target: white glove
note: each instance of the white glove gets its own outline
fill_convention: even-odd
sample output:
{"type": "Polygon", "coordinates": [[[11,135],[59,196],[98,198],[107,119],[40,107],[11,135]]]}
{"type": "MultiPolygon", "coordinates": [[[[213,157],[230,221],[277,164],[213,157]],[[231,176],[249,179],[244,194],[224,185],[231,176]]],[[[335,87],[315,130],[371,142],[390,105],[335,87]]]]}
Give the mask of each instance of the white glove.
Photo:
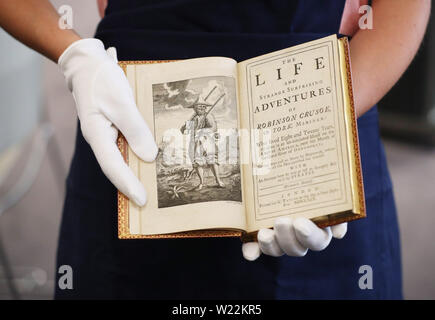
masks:
{"type": "Polygon", "coordinates": [[[261,252],[267,255],[278,257],[286,254],[290,256],[301,257],[306,255],[308,249],[315,251],[320,251],[326,248],[329,244],[332,237],[339,239],[343,238],[347,231],[347,223],[344,223],[322,229],[316,226],[311,220],[302,217],[294,219],[287,217],[284,217],[275,219],[274,229],[261,229],[258,233],[258,242],[250,242],[242,244],[242,250],[244,258],[250,261],[257,259],[260,256],[261,252]]]}
{"type": "Polygon", "coordinates": [[[102,42],[96,39],[84,39],[75,42],[69,46],[59,58],[58,63],[66,79],[67,84],[74,97],[83,135],[91,147],[102,170],[111,182],[123,193],[141,207],[146,203],[146,190],[124,161],[116,143],[119,129],[125,137],[135,154],[142,159],[149,162],[155,160],[158,150],[152,135],[136,106],[132,91],[122,69],[118,66],[115,48],[110,48],[106,51],[102,42]]]}

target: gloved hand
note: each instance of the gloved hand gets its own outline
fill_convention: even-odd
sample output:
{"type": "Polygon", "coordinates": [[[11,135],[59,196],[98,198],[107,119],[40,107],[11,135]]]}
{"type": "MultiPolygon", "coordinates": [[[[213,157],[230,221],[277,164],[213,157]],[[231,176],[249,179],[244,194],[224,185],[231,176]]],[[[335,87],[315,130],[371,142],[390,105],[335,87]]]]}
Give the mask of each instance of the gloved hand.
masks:
{"type": "Polygon", "coordinates": [[[149,129],[136,106],[132,91],[122,69],[118,66],[115,48],[110,48],[106,51],[102,42],[96,39],[84,39],[75,42],[69,46],[59,58],[58,63],[66,79],[67,84],[74,97],[82,132],[85,139],[91,147],[102,170],[111,182],[123,193],[141,207],[146,203],[146,190],[124,161],[116,143],[119,129],[125,137],[135,154],[144,161],[153,161],[157,155],[158,149],[149,129]]]}
{"type": "Polygon", "coordinates": [[[320,251],[326,248],[329,244],[332,237],[339,239],[343,238],[347,231],[347,223],[344,223],[322,229],[316,226],[311,220],[302,217],[298,218],[281,217],[276,219],[273,229],[261,229],[258,233],[258,242],[250,242],[242,244],[242,250],[244,258],[250,261],[257,259],[260,256],[261,252],[267,255],[278,257],[284,254],[291,256],[300,257],[305,256],[308,250],[320,251]]]}

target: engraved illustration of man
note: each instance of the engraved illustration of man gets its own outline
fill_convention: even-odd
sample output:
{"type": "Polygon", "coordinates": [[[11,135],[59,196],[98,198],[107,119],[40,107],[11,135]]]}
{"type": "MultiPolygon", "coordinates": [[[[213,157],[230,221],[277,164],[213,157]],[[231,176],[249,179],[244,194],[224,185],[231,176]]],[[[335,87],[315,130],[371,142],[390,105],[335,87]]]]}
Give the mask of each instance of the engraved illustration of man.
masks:
{"type": "Polygon", "coordinates": [[[215,105],[219,102],[223,95],[213,104],[213,105],[205,101],[210,94],[204,99],[197,98],[199,99],[189,107],[193,109],[195,113],[180,129],[183,134],[187,134],[190,133],[191,139],[189,149],[189,155],[192,161],[192,165],[200,180],[199,185],[194,189],[199,191],[203,188],[204,180],[204,168],[209,167],[215,178],[218,187],[222,188],[226,185],[222,181],[219,174],[219,170],[217,141],[217,124],[215,119],[211,112],[215,105]]]}

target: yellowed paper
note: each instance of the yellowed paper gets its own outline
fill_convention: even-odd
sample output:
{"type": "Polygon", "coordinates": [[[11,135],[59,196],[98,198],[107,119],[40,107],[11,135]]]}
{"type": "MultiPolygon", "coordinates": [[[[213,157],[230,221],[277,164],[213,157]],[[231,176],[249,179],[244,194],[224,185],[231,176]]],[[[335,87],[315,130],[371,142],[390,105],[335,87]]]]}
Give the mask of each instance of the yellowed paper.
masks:
{"type": "MultiPolygon", "coordinates": [[[[246,225],[240,170],[238,189],[236,181],[232,181],[236,187],[232,189],[224,188],[218,190],[216,184],[210,177],[210,169],[204,168],[206,185],[199,191],[184,187],[193,184],[190,179],[186,184],[181,173],[191,174],[192,164],[166,163],[160,158],[154,163],[146,163],[138,159],[129,148],[129,165],[144,184],[148,194],[148,201],[144,208],[139,208],[130,201],[130,233],[135,234],[145,234],[150,235],[202,229],[245,229],[246,225]]],[[[178,96],[182,89],[187,101],[189,95],[199,94],[199,98],[204,99],[209,86],[217,86],[208,99],[211,103],[219,98],[220,89],[224,96],[215,107],[211,116],[216,119],[219,128],[231,132],[239,128],[236,61],[226,58],[212,57],[155,65],[127,65],[126,73],[135,94],[138,107],[154,135],[160,150],[159,158],[163,157],[162,152],[171,141],[166,141],[166,133],[172,131],[177,138],[181,136],[180,129],[186,121],[194,115],[194,111],[186,105],[180,106],[184,102],[170,100],[172,96],[178,96]],[[160,101],[165,101],[165,105],[160,101]]],[[[237,179],[234,163],[230,173],[230,179],[237,179]]],[[[174,148],[178,147],[180,142],[175,142],[174,148]]],[[[225,132],[218,131],[222,136],[225,132]]]]}
{"type": "Polygon", "coordinates": [[[248,60],[238,64],[239,86],[242,121],[242,128],[251,128],[258,131],[257,135],[250,135],[252,148],[250,156],[251,160],[246,170],[252,173],[244,176],[248,230],[253,231],[266,227],[271,227],[276,218],[283,215],[312,217],[352,210],[352,199],[349,171],[349,158],[340,72],[337,40],[336,35],[248,60]],[[261,138],[270,133],[270,143],[265,143],[261,138]]]}

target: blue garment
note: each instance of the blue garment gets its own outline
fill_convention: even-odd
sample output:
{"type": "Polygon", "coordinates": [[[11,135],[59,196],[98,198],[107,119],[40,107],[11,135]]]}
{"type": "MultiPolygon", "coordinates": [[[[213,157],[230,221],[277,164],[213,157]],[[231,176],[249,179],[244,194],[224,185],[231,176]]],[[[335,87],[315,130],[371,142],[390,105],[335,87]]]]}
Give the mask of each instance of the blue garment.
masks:
{"type": "MultiPolygon", "coordinates": [[[[117,240],[117,206],[116,189],[103,174],[89,146],[85,141],[78,126],[75,152],[67,182],[67,192],[58,247],[58,265],[72,265],[74,272],[74,290],[56,290],[56,298],[197,298],[336,299],[401,299],[401,267],[398,229],[391,183],[379,134],[377,109],[376,106],[358,120],[360,142],[368,218],[350,223],[346,237],[342,240],[333,240],[328,248],[321,252],[309,252],[305,258],[282,257],[276,258],[263,255],[254,263],[243,260],[240,239],[134,240],[117,240]],[[373,270],[373,290],[360,290],[358,283],[361,276],[358,272],[361,265],[370,265],[373,270]]],[[[178,59],[206,56],[225,56],[242,60],[338,32],[345,0],[331,1],[306,0],[302,1],[240,0],[203,1],[197,0],[110,0],[106,15],[99,25],[96,35],[108,46],[116,46],[119,60],[178,59]]]]}

